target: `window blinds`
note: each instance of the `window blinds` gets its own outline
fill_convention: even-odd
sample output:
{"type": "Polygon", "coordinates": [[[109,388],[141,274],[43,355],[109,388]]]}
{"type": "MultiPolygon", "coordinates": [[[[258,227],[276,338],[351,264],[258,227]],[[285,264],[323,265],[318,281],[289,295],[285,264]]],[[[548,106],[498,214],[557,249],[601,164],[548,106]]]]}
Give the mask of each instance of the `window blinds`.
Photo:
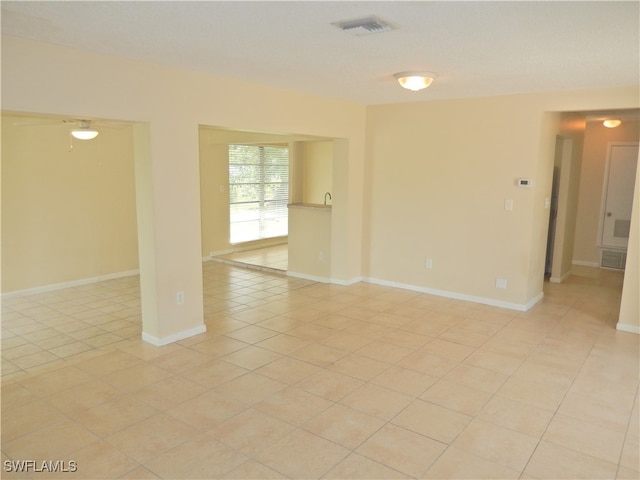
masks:
{"type": "Polygon", "coordinates": [[[288,148],[281,146],[229,145],[229,192],[230,214],[230,243],[237,243],[288,235],[288,185],[289,167],[288,148]]]}

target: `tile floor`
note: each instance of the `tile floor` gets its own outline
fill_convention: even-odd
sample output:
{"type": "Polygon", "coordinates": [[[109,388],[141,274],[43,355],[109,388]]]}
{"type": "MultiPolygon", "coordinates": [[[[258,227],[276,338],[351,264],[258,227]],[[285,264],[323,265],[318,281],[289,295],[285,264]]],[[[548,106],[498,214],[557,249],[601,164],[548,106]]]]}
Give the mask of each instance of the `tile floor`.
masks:
{"type": "Polygon", "coordinates": [[[132,277],[42,294],[5,299],[2,306],[2,478],[122,478],[126,479],[269,478],[398,479],[406,478],[639,479],[639,336],[614,330],[621,281],[620,273],[585,269],[561,285],[545,284],[545,299],[529,312],[523,313],[363,283],[346,287],[320,284],[214,262],[204,263],[206,333],[160,348],[141,343],[138,278],[132,277]],[[34,460],[41,473],[7,471],[19,461],[34,460]],[[77,473],[47,472],[59,459],[58,469],[77,465],[77,473]]]}

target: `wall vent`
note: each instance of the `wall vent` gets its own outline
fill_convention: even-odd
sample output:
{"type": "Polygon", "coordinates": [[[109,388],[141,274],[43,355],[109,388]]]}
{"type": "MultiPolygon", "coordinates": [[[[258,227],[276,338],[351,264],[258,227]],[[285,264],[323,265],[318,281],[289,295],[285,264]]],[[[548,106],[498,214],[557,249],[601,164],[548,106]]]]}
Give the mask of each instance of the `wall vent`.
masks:
{"type": "Polygon", "coordinates": [[[626,252],[621,250],[602,250],[601,261],[601,267],[606,268],[624,270],[626,262],[626,252]]]}
{"type": "Polygon", "coordinates": [[[346,32],[356,36],[363,36],[386,32],[395,28],[389,23],[374,16],[370,16],[368,17],[346,21],[334,22],[331,24],[345,32],[346,32]]]}

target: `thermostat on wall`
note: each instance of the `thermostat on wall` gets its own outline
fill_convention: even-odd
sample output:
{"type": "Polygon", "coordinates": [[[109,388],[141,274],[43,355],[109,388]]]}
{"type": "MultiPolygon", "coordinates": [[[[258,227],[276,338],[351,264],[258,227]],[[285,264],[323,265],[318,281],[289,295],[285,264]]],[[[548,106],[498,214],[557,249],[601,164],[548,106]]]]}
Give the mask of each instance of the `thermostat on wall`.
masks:
{"type": "Polygon", "coordinates": [[[530,179],[526,179],[522,178],[517,180],[517,183],[519,187],[531,187],[532,185],[532,183],[530,179]]]}

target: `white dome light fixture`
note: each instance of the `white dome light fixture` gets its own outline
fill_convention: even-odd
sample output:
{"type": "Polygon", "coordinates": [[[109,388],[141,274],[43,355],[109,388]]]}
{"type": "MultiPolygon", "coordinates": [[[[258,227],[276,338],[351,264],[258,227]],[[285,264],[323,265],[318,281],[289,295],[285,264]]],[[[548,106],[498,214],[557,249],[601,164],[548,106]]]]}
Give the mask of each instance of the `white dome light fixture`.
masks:
{"type": "Polygon", "coordinates": [[[434,72],[422,71],[415,72],[411,71],[404,72],[396,73],[394,76],[401,86],[406,89],[413,91],[418,91],[429,87],[433,81],[438,76],[434,72]]]}
{"type": "Polygon", "coordinates": [[[622,123],[620,119],[608,119],[603,122],[603,125],[608,128],[614,128],[618,127],[622,123]]]}
{"type": "Polygon", "coordinates": [[[90,140],[95,138],[98,136],[99,132],[91,127],[89,121],[82,120],[80,123],[79,127],[71,130],[71,135],[75,138],[81,140],[90,140]]]}

